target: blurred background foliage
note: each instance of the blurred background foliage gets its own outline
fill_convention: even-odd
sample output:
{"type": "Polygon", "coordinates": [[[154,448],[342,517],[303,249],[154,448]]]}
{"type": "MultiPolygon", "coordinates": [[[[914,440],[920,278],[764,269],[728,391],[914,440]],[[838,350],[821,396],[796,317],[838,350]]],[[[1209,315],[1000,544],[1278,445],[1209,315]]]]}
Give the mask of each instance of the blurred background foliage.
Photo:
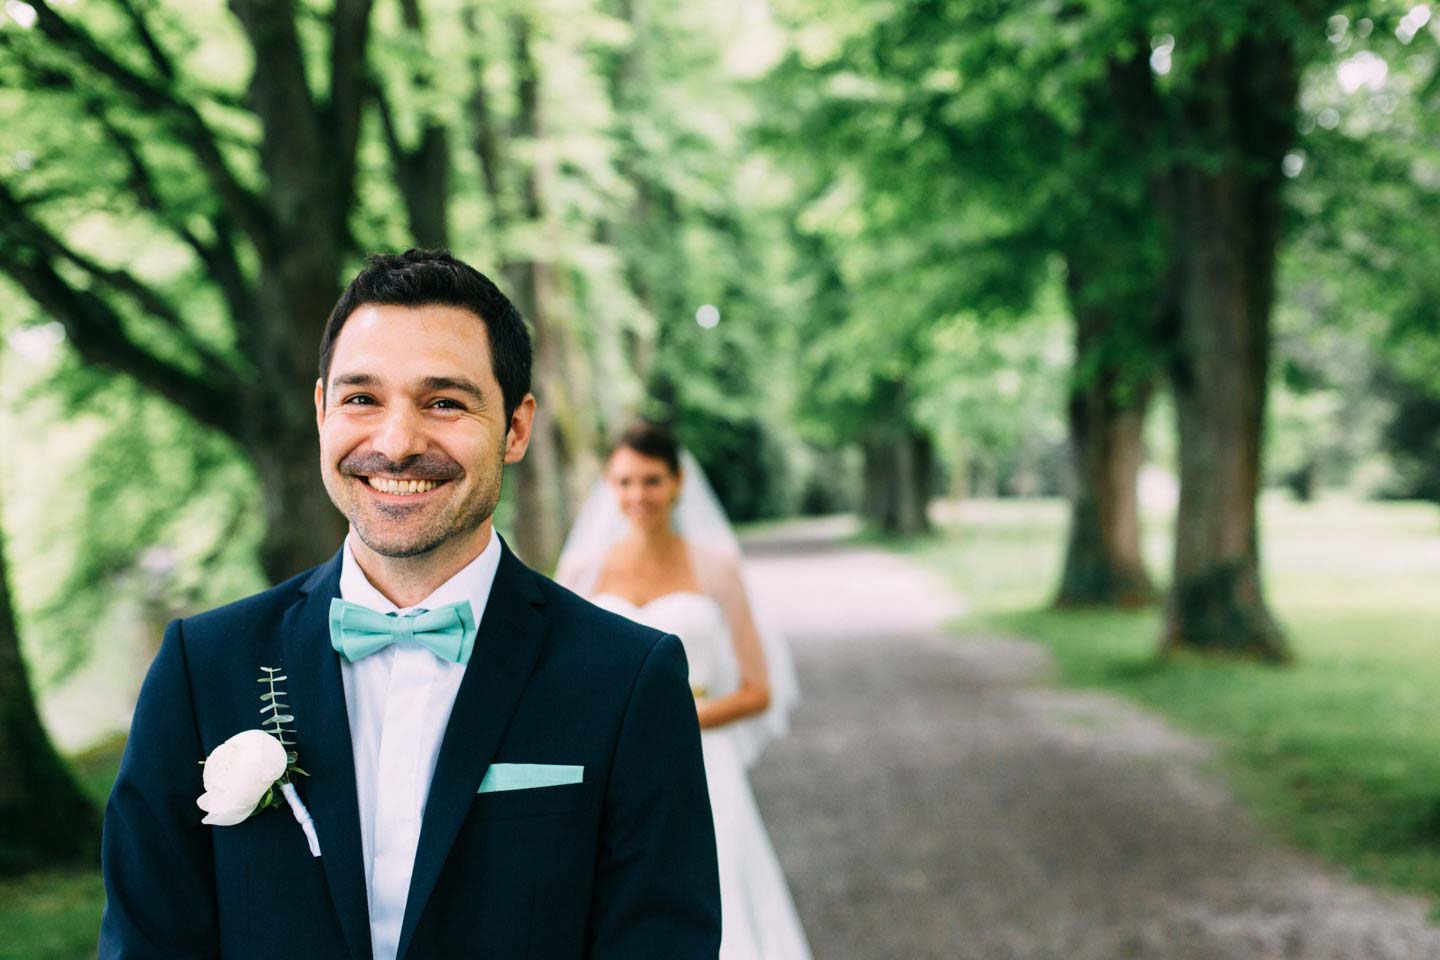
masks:
{"type": "MultiPolygon", "coordinates": [[[[864,506],[881,527],[921,530],[931,496],[1071,494],[1064,386],[1107,364],[1147,391],[1167,364],[1175,331],[1164,329],[1166,243],[1151,181],[1185,144],[1142,127],[1198,69],[1181,34],[1283,30],[1302,71],[1294,145],[1286,152],[1264,479],[1308,498],[1332,488],[1363,496],[1440,498],[1436,207],[1440,202],[1435,28],[1425,4],[1301,5],[1273,14],[1235,2],[1206,16],[1166,3],[745,3],[711,11],[653,0],[262,5],[80,0],[7,6],[0,50],[3,179],[7,475],[21,480],[7,501],[25,640],[44,686],[82,665],[107,608],[142,597],[154,620],[274,579],[328,553],[327,542],[274,541],[281,517],[327,512],[319,497],[277,508],[300,464],[273,432],[305,433],[306,395],[286,405],[271,392],[304,385],[320,315],[266,319],[264,302],[308,283],[324,305],[367,250],[442,243],[512,283],[541,340],[538,392],[554,413],[543,476],[517,479],[538,497],[511,496],[501,525],[517,529],[535,502],[562,521],[518,540],[541,566],[551,559],[574,503],[594,475],[605,439],[637,412],[675,423],[738,521],[864,506]],[[1095,302],[1114,309],[1102,361],[1076,351],[1074,320],[1095,302]],[[284,243],[326,245],[333,276],[284,277],[310,266],[284,243]],[[323,226],[292,192],[321,182],[338,195],[323,226]],[[887,513],[878,501],[903,473],[916,493],[887,513]],[[293,410],[263,417],[268,435],[236,421],[252,406],[293,410]]],[[[1148,458],[1174,470],[1174,443],[1148,458]]]]}
{"type": "Polygon", "coordinates": [[[367,251],[444,244],[500,281],[534,325],[542,420],[528,461],[509,477],[499,525],[532,563],[547,568],[612,436],[637,413],[674,424],[738,522],[854,509],[885,533],[924,533],[936,498],[1063,497],[1071,507],[1064,569],[1051,595],[1066,605],[1136,605],[1172,584],[1165,642],[1284,657],[1287,645],[1266,611],[1253,549],[1258,484],[1297,497],[1440,498],[1440,20],[1426,3],[1115,0],[744,0],[726,5],[644,0],[6,0],[0,20],[0,421],[4,437],[4,515],[19,643],[65,746],[124,721],[83,707],[101,680],[140,669],[165,620],[237,597],[326,558],[344,529],[315,479],[311,382],[325,313],[367,251]],[[1179,497],[1174,571],[1162,576],[1140,552],[1136,501],[1172,509],[1179,497]],[[1210,556],[1185,546],[1209,539],[1239,542],[1238,553],[1210,556]]]}

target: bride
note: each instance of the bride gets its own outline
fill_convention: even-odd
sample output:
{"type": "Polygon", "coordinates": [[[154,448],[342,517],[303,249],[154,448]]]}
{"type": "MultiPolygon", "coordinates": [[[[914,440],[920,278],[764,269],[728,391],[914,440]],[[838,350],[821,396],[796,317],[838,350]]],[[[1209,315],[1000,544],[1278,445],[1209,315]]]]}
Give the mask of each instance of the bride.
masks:
{"type": "Polygon", "coordinates": [[[809,960],[810,953],[786,883],[758,812],[745,772],[769,740],[785,732],[787,711],[797,696],[794,671],[782,637],[757,622],[743,586],[738,541],[697,465],[661,427],[642,422],[625,432],[608,460],[605,476],[582,509],[561,558],[556,580],[605,608],[680,637],[686,650],[696,704],[718,847],[722,917],[721,960],[809,960]]]}

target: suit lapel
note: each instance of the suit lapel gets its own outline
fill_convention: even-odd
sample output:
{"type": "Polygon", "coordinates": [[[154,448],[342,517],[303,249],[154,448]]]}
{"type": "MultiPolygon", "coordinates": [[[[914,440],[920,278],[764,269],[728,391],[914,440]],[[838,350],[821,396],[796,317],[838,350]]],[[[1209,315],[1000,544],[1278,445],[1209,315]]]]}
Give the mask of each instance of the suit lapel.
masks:
{"type": "Polygon", "coordinates": [[[321,861],[349,951],[354,960],[370,960],[372,953],[352,743],[338,656],[330,645],[328,611],[331,599],[338,596],[342,554],[338,552],[331,560],[317,569],[301,588],[302,598],[287,611],[282,622],[286,673],[297,743],[298,764],[311,775],[297,778],[297,787],[313,816],[322,852],[321,861]]]}
{"type": "Polygon", "coordinates": [[[459,688],[441,746],[425,808],[397,954],[404,958],[416,928],[461,825],[539,657],[547,624],[539,609],[543,602],[534,574],[520,562],[502,542],[502,557],[478,630],[474,651],[459,688]]]}

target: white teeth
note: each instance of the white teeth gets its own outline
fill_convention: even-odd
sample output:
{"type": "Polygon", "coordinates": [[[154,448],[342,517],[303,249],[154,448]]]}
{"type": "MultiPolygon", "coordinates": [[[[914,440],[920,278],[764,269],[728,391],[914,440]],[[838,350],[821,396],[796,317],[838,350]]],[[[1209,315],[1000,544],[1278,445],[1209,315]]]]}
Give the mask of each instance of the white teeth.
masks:
{"type": "Polygon", "coordinates": [[[404,495],[427,492],[440,484],[436,481],[422,480],[398,480],[375,477],[368,477],[367,481],[372,488],[386,493],[404,495]]]}

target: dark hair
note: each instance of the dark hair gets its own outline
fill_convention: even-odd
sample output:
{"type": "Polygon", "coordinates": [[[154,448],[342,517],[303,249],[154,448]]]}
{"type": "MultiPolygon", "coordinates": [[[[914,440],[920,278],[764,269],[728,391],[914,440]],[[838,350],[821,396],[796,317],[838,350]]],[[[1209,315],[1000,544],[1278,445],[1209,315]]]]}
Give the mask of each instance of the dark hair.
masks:
{"type": "Polygon", "coordinates": [[[660,424],[642,419],[635,422],[624,431],[617,440],[614,449],[628,448],[642,455],[664,461],[672,473],[679,474],[680,468],[679,445],[668,429],[660,424]]]}
{"type": "Polygon", "coordinates": [[[492,361],[492,371],[501,388],[507,422],[525,395],[530,391],[532,351],[528,330],[518,310],[490,279],[443,249],[411,249],[402,254],[370,254],[366,265],[348,285],[330,314],[320,343],[319,369],[323,389],[328,391],[328,376],[335,342],[348,317],[359,307],[370,303],[414,307],[440,304],[473,312],[486,326],[492,361]]]}

